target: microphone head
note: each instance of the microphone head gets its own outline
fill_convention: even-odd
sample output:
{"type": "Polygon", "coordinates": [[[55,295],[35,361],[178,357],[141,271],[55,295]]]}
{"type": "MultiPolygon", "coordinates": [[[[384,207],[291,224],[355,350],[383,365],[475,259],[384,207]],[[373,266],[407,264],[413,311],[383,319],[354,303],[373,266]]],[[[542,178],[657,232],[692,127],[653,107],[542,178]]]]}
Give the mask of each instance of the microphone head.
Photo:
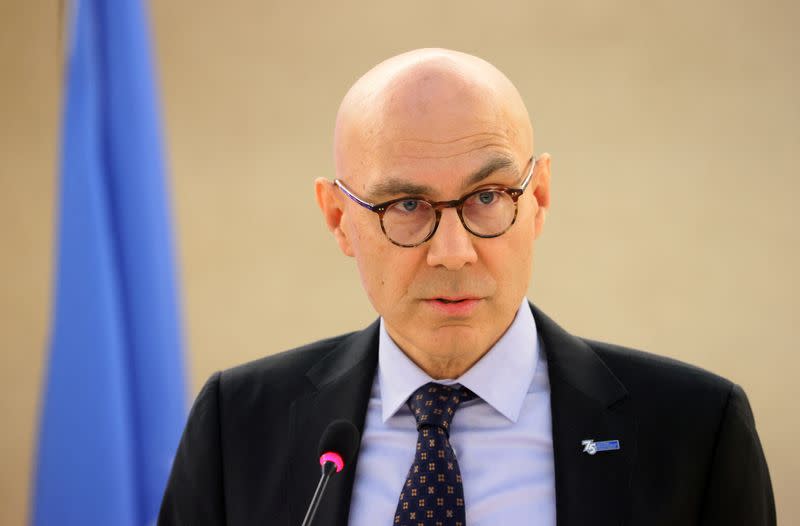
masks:
{"type": "Polygon", "coordinates": [[[320,462],[323,466],[328,461],[335,462],[338,473],[352,459],[358,448],[360,439],[359,432],[354,424],[346,420],[337,420],[330,423],[323,433],[320,440],[318,450],[320,457],[320,462]]]}

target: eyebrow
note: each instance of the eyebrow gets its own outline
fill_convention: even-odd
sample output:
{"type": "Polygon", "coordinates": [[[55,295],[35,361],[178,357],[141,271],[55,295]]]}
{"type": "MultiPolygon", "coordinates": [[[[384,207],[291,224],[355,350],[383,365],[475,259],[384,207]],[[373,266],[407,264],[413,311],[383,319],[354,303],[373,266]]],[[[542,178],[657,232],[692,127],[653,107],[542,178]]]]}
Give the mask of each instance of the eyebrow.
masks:
{"type": "MultiPolygon", "coordinates": [[[[428,185],[418,184],[394,177],[389,177],[388,179],[376,184],[368,193],[369,198],[374,202],[385,196],[389,196],[402,194],[407,195],[433,195],[436,191],[428,185]]],[[[515,164],[514,160],[506,156],[497,156],[492,158],[479,169],[469,176],[462,185],[463,190],[479,183],[499,170],[505,169],[515,164]]]]}

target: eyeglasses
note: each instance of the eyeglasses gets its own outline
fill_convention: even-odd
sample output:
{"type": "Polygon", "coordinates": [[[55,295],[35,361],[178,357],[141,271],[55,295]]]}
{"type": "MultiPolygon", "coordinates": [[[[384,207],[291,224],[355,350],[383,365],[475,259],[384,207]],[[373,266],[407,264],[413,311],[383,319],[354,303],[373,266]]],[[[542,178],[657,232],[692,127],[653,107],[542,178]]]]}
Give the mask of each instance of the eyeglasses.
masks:
{"type": "Polygon", "coordinates": [[[333,180],[339,189],[353,201],[378,215],[383,232],[393,244],[403,247],[415,247],[429,240],[437,231],[443,208],[455,208],[460,220],[467,231],[480,238],[491,238],[501,236],[514,224],[517,214],[517,202],[532,179],[536,158],[529,159],[530,168],[520,187],[512,188],[501,186],[491,186],[478,189],[467,194],[456,200],[434,202],[419,198],[403,197],[376,204],[370,203],[358,197],[339,179],[333,180]]]}

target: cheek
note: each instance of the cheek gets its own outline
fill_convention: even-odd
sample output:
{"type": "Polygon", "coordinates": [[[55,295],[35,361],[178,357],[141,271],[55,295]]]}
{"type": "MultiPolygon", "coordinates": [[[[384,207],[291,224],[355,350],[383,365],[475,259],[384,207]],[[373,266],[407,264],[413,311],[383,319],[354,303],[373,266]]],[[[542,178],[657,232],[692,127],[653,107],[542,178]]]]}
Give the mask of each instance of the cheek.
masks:
{"type": "Polygon", "coordinates": [[[513,241],[516,248],[516,259],[519,265],[525,265],[529,267],[533,256],[536,234],[535,215],[538,208],[534,201],[533,206],[526,207],[526,209],[518,218],[518,224],[514,224],[514,228],[519,227],[513,234],[513,241]]]}
{"type": "Polygon", "coordinates": [[[535,199],[531,196],[527,196],[526,202],[520,202],[520,209],[515,223],[512,229],[518,230],[514,234],[515,242],[520,248],[520,256],[526,253],[529,259],[533,251],[533,245],[536,238],[536,218],[539,207],[535,199]]]}
{"type": "MultiPolygon", "coordinates": [[[[497,290],[499,295],[504,297],[501,303],[508,301],[514,304],[518,301],[515,297],[526,294],[530,279],[532,266],[535,229],[533,223],[533,216],[520,214],[510,231],[497,239],[498,243],[486,246],[480,255],[482,260],[497,283],[497,290]]],[[[512,305],[515,309],[517,305],[512,305]]]]}
{"type": "Polygon", "coordinates": [[[531,277],[535,242],[535,227],[533,215],[529,215],[526,219],[517,233],[516,246],[516,256],[513,261],[514,269],[509,274],[514,281],[514,290],[519,294],[526,294],[531,277]]]}
{"type": "Polygon", "coordinates": [[[419,250],[396,247],[386,240],[382,233],[378,231],[379,237],[369,234],[364,234],[362,229],[361,234],[355,233],[354,242],[354,254],[363,286],[374,308],[382,315],[402,308],[404,299],[414,278],[421,257],[419,250]]]}

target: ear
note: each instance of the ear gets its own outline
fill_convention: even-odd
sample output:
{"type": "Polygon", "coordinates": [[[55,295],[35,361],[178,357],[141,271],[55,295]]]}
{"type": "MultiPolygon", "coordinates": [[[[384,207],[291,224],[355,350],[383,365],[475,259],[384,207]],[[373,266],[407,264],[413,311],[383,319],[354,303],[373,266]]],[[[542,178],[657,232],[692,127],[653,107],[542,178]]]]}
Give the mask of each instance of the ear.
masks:
{"type": "Polygon", "coordinates": [[[354,254],[349,240],[346,233],[342,227],[343,223],[344,211],[339,190],[334,183],[324,178],[320,177],[315,180],[315,193],[317,203],[322,213],[327,227],[334,235],[341,251],[346,255],[352,257],[354,254]]]}
{"type": "Polygon", "coordinates": [[[535,238],[538,238],[544,226],[545,218],[550,206],[550,184],[551,174],[550,170],[551,158],[548,153],[544,153],[537,158],[534,176],[534,181],[536,185],[534,189],[534,196],[538,204],[538,207],[535,219],[535,238]]]}

